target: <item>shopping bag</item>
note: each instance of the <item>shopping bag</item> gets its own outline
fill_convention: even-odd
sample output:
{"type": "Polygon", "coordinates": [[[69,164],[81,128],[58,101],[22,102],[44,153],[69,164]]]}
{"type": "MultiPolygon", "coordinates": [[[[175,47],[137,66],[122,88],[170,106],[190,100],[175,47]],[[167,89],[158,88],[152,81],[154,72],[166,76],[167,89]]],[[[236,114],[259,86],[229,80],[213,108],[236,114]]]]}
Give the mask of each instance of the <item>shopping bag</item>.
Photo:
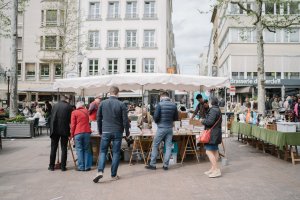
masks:
{"type": "Polygon", "coordinates": [[[199,138],[199,142],[202,143],[209,143],[211,134],[211,129],[207,129],[209,130],[204,130],[200,136],[199,138]]]}

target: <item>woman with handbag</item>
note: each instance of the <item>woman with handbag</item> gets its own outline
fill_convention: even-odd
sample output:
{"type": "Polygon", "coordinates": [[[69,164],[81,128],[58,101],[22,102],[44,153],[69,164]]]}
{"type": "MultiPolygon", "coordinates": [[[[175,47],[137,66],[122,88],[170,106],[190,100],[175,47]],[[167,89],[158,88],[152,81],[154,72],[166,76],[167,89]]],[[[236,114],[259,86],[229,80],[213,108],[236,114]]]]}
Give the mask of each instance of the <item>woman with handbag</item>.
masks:
{"type": "Polygon", "coordinates": [[[203,173],[207,175],[211,178],[213,178],[221,176],[221,171],[219,168],[217,163],[219,158],[218,147],[218,146],[222,141],[222,114],[220,109],[218,105],[218,100],[215,96],[210,99],[212,107],[209,110],[206,116],[206,118],[201,120],[201,123],[205,126],[205,130],[203,134],[202,134],[200,138],[200,142],[206,143],[205,144],[206,153],[211,163],[211,168],[210,170],[203,173]]]}

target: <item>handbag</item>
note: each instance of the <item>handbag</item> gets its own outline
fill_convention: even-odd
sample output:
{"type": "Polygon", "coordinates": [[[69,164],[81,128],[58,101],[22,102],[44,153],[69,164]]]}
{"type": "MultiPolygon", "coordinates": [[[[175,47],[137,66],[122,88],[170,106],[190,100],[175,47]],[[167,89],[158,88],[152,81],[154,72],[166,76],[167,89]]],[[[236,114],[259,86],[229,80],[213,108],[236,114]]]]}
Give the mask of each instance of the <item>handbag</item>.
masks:
{"type": "Polygon", "coordinates": [[[211,130],[214,128],[221,118],[221,115],[219,118],[211,128],[203,131],[199,138],[199,142],[202,143],[209,143],[211,134],[211,130]]]}

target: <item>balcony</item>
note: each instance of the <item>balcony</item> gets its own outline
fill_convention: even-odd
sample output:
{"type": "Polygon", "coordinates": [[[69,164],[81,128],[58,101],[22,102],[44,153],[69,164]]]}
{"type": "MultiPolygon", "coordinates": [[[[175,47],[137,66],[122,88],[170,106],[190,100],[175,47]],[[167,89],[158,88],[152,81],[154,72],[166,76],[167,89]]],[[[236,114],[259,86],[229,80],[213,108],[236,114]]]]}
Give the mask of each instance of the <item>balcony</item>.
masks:
{"type": "Polygon", "coordinates": [[[101,19],[101,15],[97,14],[93,15],[89,15],[87,16],[87,20],[92,21],[100,21],[101,19]]]}
{"type": "Polygon", "coordinates": [[[143,19],[146,20],[154,20],[158,19],[157,14],[153,13],[146,13],[143,15],[143,19]]]}
{"type": "Polygon", "coordinates": [[[129,13],[125,15],[125,20],[138,20],[139,18],[137,13],[129,13]]]}
{"type": "Polygon", "coordinates": [[[50,50],[48,49],[46,50],[40,50],[38,54],[38,59],[43,60],[52,60],[50,61],[57,60],[61,60],[61,51],[59,50],[54,49],[50,50]]]}
{"type": "Polygon", "coordinates": [[[108,20],[121,20],[120,15],[118,14],[108,14],[107,19],[108,20]]]}

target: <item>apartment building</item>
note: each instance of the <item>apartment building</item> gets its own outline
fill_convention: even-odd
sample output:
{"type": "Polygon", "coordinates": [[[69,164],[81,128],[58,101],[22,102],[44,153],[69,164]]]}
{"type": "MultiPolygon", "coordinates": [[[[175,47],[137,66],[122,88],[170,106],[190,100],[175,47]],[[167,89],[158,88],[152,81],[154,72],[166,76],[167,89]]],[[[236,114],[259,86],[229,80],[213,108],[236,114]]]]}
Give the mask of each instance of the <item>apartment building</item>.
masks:
{"type": "Polygon", "coordinates": [[[176,59],[174,51],[174,39],[173,28],[171,19],[172,13],[172,0],[163,1],[153,0],[138,0],[122,1],[102,0],[100,1],[81,1],[81,6],[83,21],[80,30],[80,44],[88,47],[81,52],[84,56],[81,75],[84,76],[90,76],[121,73],[163,73],[170,72],[176,73],[176,59]]]}
{"type": "MultiPolygon", "coordinates": [[[[257,54],[256,29],[252,26],[253,22],[246,12],[240,9],[237,5],[228,3],[221,8],[214,10],[211,21],[213,23],[213,27],[209,49],[208,61],[209,71],[210,75],[230,77],[232,85],[237,86],[237,92],[242,97],[249,96],[257,94],[257,54]]],[[[295,25],[287,29],[279,29],[274,33],[265,29],[263,35],[264,38],[266,91],[268,96],[290,94],[294,94],[299,93],[300,79],[300,26],[295,25]]],[[[263,3],[263,14],[280,15],[300,15],[300,1],[282,4],[270,3],[263,3]]],[[[249,8],[253,8],[253,3],[248,1],[245,5],[249,8]]]]}
{"type": "MultiPolygon", "coordinates": [[[[20,100],[24,100],[26,96],[30,95],[29,100],[41,99],[43,93],[39,92],[39,97],[32,96],[25,92],[30,90],[39,91],[49,91],[56,79],[84,76],[94,76],[107,74],[126,73],[176,73],[177,64],[174,49],[174,38],[172,20],[172,0],[161,1],[155,0],[91,0],[87,1],[37,0],[31,0],[27,5],[24,12],[20,12],[18,16],[18,68],[20,100]],[[82,65],[79,65],[79,55],[83,55],[82,65]]],[[[2,71],[8,71],[10,64],[10,40],[6,38],[0,38],[0,64],[2,71]]],[[[6,99],[7,85],[1,83],[0,88],[1,99],[6,99]]]]}

